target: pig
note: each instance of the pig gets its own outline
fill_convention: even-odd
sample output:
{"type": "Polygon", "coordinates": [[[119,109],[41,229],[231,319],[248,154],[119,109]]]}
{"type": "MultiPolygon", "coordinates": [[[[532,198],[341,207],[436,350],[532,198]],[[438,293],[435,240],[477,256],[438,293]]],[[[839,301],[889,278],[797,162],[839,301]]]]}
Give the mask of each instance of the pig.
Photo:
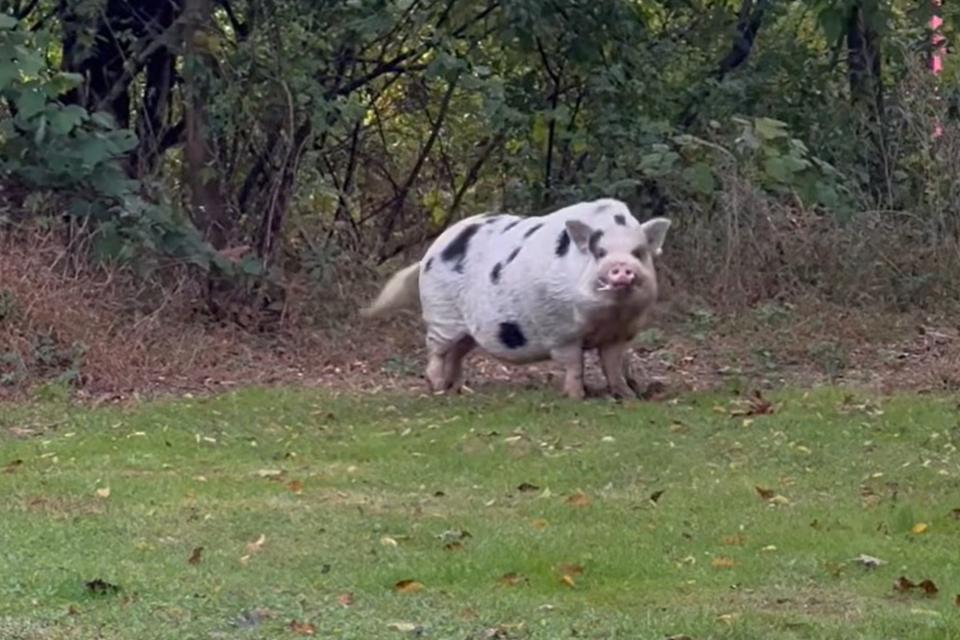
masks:
{"type": "Polygon", "coordinates": [[[415,307],[418,300],[426,327],[426,380],[435,393],[460,391],[464,357],[477,346],[502,362],[522,364],[552,359],[564,368],[563,393],[570,398],[584,399],[584,352],[596,348],[610,393],[623,399],[634,395],[624,375],[624,354],[657,299],[658,289],[654,258],[660,255],[671,220],[659,216],[640,224],[623,201],[606,198],[571,205],[543,216],[529,217],[492,213],[470,216],[449,227],[432,243],[420,261],[401,270],[390,278],[374,301],[360,313],[367,318],[381,318],[405,307],[415,307]]]}

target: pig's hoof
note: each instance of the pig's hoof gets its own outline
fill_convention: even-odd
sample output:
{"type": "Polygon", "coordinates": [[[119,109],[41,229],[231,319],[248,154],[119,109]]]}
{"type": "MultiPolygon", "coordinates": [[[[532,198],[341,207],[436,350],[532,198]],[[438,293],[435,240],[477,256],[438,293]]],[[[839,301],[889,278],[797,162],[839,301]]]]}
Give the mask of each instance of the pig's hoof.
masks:
{"type": "Polygon", "coordinates": [[[615,400],[622,401],[638,399],[639,395],[631,387],[624,385],[610,389],[610,393],[615,400]]]}
{"type": "Polygon", "coordinates": [[[583,386],[577,387],[566,387],[563,392],[565,396],[571,399],[576,400],[583,400],[586,396],[586,392],[583,386]]]}

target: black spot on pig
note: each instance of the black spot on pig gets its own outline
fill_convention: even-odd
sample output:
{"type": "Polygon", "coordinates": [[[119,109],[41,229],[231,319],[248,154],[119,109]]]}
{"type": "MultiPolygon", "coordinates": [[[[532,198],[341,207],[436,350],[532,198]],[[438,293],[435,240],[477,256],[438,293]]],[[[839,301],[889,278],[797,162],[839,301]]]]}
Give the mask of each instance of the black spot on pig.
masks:
{"type": "Polygon", "coordinates": [[[601,230],[596,230],[590,235],[588,244],[591,254],[598,260],[604,257],[608,251],[598,246],[600,240],[605,233],[601,230]]]}
{"type": "Polygon", "coordinates": [[[502,233],[505,233],[509,231],[517,225],[522,221],[522,219],[518,219],[508,224],[502,231],[502,233]]]}
{"type": "Polygon", "coordinates": [[[464,262],[471,238],[474,236],[480,227],[479,223],[466,226],[441,252],[441,258],[447,262],[455,262],[453,269],[459,273],[463,273],[464,262]]]}
{"type": "Polygon", "coordinates": [[[509,349],[517,349],[527,345],[527,340],[518,324],[511,322],[502,322],[499,326],[498,337],[502,344],[509,349]]]}
{"type": "Polygon", "coordinates": [[[570,247],[571,241],[569,234],[566,230],[563,230],[558,239],[555,252],[558,257],[562,257],[566,255],[570,247]]]}
{"type": "Polygon", "coordinates": [[[431,269],[433,261],[433,257],[430,257],[425,264],[423,270],[424,272],[428,272],[431,269]]]}
{"type": "Polygon", "coordinates": [[[491,272],[490,277],[492,283],[497,284],[500,279],[502,267],[501,263],[496,263],[491,272]]]}
{"type": "Polygon", "coordinates": [[[626,226],[626,219],[624,215],[620,214],[616,214],[615,216],[614,214],[614,220],[616,224],[622,226],[626,226]]]}
{"type": "Polygon", "coordinates": [[[539,223],[527,230],[524,234],[523,238],[528,238],[533,235],[536,231],[540,229],[543,225],[542,223],[539,223]]]}
{"type": "Polygon", "coordinates": [[[514,260],[520,251],[521,247],[517,246],[508,256],[506,262],[506,264],[508,264],[514,260]]]}

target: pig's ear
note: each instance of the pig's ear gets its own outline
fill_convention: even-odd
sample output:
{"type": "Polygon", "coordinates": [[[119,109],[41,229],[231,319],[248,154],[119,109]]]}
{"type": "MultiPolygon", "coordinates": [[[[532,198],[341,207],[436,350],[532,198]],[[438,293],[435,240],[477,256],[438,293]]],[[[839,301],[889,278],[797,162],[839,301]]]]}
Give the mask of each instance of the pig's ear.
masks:
{"type": "Polygon", "coordinates": [[[579,250],[583,252],[587,252],[589,247],[590,238],[593,230],[590,226],[576,219],[566,220],[566,229],[570,237],[579,250]]]}
{"type": "Polygon", "coordinates": [[[654,255],[658,256],[662,254],[662,247],[664,243],[666,234],[671,224],[670,219],[662,218],[654,218],[642,224],[641,227],[647,239],[648,244],[654,255]]]}

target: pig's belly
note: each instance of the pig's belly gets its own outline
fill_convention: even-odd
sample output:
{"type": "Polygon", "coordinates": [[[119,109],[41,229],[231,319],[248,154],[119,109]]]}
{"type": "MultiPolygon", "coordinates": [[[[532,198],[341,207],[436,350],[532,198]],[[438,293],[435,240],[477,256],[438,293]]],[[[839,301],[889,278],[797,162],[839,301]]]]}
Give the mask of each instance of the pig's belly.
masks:
{"type": "Polygon", "coordinates": [[[508,323],[486,323],[472,327],[471,334],[481,349],[497,359],[514,364],[526,364],[550,359],[550,346],[542,337],[534,334],[528,329],[508,323]]]}

